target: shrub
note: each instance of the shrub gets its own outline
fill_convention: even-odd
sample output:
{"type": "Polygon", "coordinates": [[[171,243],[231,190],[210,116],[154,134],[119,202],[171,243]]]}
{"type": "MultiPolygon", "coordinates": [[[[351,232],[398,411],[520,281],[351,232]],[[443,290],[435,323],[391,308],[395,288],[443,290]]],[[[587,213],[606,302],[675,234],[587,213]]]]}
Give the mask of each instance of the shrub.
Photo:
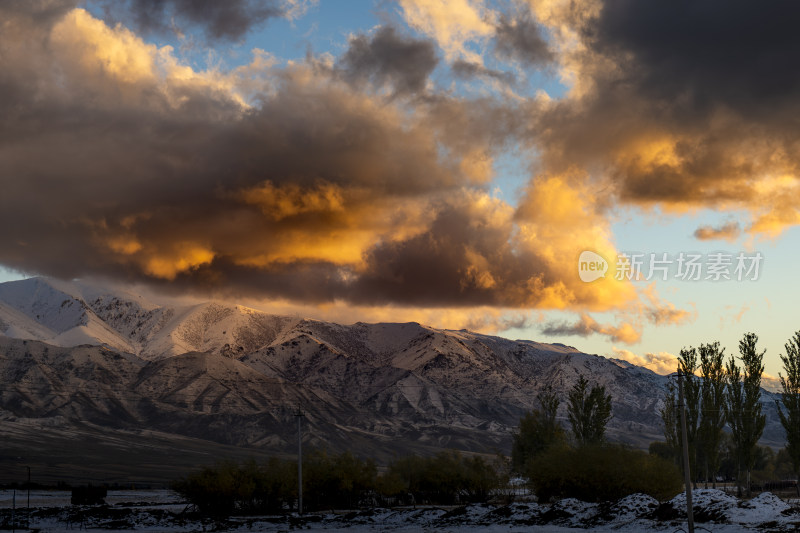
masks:
{"type": "MultiPolygon", "coordinates": [[[[304,455],[303,468],[304,510],[355,508],[367,497],[374,502],[377,495],[406,498],[409,493],[413,494],[414,501],[446,504],[485,501],[502,484],[496,465],[479,456],[464,457],[457,452],[442,452],[433,457],[412,456],[396,460],[380,478],[373,460],[363,460],[348,452],[332,456],[324,451],[313,450],[304,455]]],[[[228,461],[206,468],[173,484],[173,489],[195,505],[203,513],[218,516],[253,513],[280,512],[297,507],[297,462],[272,458],[264,465],[258,465],[254,460],[241,465],[228,461]]]]}
{"type": "Polygon", "coordinates": [[[682,489],[680,473],[677,466],[657,456],[618,445],[595,445],[576,448],[552,448],[538,456],[529,466],[528,476],[540,501],[546,501],[554,497],[572,497],[585,501],[613,501],[633,493],[644,493],[661,500],[672,497],[682,489]]]}
{"type": "Polygon", "coordinates": [[[441,452],[433,457],[410,456],[396,460],[389,467],[388,472],[381,477],[380,486],[385,496],[404,496],[410,493],[419,504],[423,502],[448,505],[458,502],[482,502],[487,500],[493,491],[500,486],[501,480],[496,465],[489,463],[481,456],[465,457],[456,451],[441,452]]]}
{"type": "Polygon", "coordinates": [[[677,450],[667,442],[659,441],[654,441],[650,443],[648,450],[651,455],[657,456],[674,464],[679,465],[682,458],[678,450],[677,450]]]}
{"type": "Polygon", "coordinates": [[[512,466],[516,472],[524,472],[529,462],[552,446],[560,446],[566,443],[566,435],[560,425],[556,422],[554,417],[548,417],[546,413],[540,410],[534,410],[525,414],[520,420],[518,432],[513,435],[511,459],[512,457],[512,466]]]}
{"type": "Polygon", "coordinates": [[[358,505],[361,495],[376,490],[377,484],[377,468],[372,460],[363,460],[347,452],[332,456],[323,451],[315,450],[304,455],[303,468],[304,494],[304,505],[309,509],[334,508],[352,508],[358,505]]]}
{"type": "Polygon", "coordinates": [[[287,506],[291,506],[296,498],[296,463],[271,458],[264,467],[259,467],[253,460],[240,465],[230,461],[221,462],[214,467],[208,467],[173,484],[173,489],[197,507],[200,512],[216,516],[227,516],[237,513],[280,512],[287,506]]]}
{"type": "Polygon", "coordinates": [[[243,488],[238,485],[239,467],[233,462],[224,462],[212,467],[206,467],[199,472],[191,475],[173,484],[173,489],[197,507],[199,511],[217,516],[228,516],[234,512],[236,505],[237,499],[243,488]]]}

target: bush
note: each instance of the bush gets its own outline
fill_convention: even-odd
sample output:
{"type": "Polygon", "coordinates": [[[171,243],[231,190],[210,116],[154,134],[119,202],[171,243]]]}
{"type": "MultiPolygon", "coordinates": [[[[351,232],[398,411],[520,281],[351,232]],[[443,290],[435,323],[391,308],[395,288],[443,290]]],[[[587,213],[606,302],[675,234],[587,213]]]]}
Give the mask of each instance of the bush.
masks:
{"type": "Polygon", "coordinates": [[[678,450],[677,450],[666,442],[660,441],[654,441],[650,443],[648,450],[650,454],[661,458],[680,467],[682,457],[678,450]]]}
{"type": "Polygon", "coordinates": [[[214,467],[207,467],[199,472],[173,484],[173,489],[197,507],[201,512],[218,516],[227,516],[233,513],[236,506],[237,499],[243,488],[239,486],[238,480],[239,476],[239,466],[231,462],[223,462],[214,467]]]}
{"type": "Polygon", "coordinates": [[[662,458],[618,445],[596,445],[577,448],[552,448],[538,456],[529,466],[528,476],[540,501],[547,501],[554,497],[572,497],[585,501],[613,501],[633,493],[644,493],[661,500],[672,497],[682,489],[681,476],[677,466],[662,458]]]}
{"type": "Polygon", "coordinates": [[[208,467],[173,484],[173,489],[197,507],[200,512],[216,516],[229,516],[233,514],[269,512],[280,512],[287,506],[291,506],[296,498],[297,479],[296,474],[296,462],[284,461],[272,457],[262,469],[253,460],[241,465],[230,461],[222,462],[213,467],[208,467]]]}
{"type": "Polygon", "coordinates": [[[517,472],[524,472],[529,462],[552,446],[563,446],[566,442],[566,435],[561,427],[555,420],[554,415],[551,419],[543,412],[539,410],[534,410],[525,414],[520,420],[518,432],[513,435],[511,459],[513,469],[517,472]]]}
{"type": "Polygon", "coordinates": [[[377,468],[372,460],[363,460],[347,452],[332,456],[323,451],[312,451],[303,457],[304,505],[309,510],[328,508],[352,508],[357,507],[362,496],[375,490],[377,486],[377,468]]]}
{"type": "MultiPolygon", "coordinates": [[[[233,514],[268,513],[278,513],[296,507],[297,493],[297,462],[270,458],[263,468],[251,461],[241,465],[228,461],[207,468],[173,484],[173,489],[193,504],[203,513],[218,516],[229,516],[233,514]]],[[[347,452],[332,456],[323,451],[311,451],[304,456],[303,467],[304,511],[326,508],[351,508],[357,506],[362,495],[374,491],[377,485],[377,469],[371,460],[362,460],[347,452]]]]}
{"type": "MultiPolygon", "coordinates": [[[[413,501],[445,504],[486,501],[502,483],[496,466],[482,457],[464,457],[457,452],[443,452],[428,458],[412,456],[395,461],[384,475],[379,477],[373,460],[363,460],[347,452],[337,455],[329,455],[325,451],[313,450],[304,455],[303,468],[304,510],[356,508],[366,501],[375,502],[378,495],[403,499],[413,493],[413,501]]],[[[218,516],[253,513],[276,513],[296,508],[297,492],[297,462],[271,458],[263,467],[252,461],[242,465],[228,461],[206,468],[173,484],[173,489],[197,507],[203,513],[218,516]]]]}
{"type": "Polygon", "coordinates": [[[381,477],[380,486],[382,493],[386,496],[404,496],[412,494],[415,502],[450,505],[457,502],[484,502],[490,497],[491,493],[502,484],[496,465],[490,464],[481,456],[465,457],[456,451],[440,452],[434,457],[410,456],[396,460],[390,465],[387,473],[381,477]]]}

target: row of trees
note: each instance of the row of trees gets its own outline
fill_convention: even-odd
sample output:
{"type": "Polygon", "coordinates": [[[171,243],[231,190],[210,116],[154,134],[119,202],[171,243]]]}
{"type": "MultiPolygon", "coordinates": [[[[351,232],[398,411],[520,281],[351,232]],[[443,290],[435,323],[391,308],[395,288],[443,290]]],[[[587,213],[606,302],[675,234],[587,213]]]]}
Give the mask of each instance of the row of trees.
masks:
{"type": "MultiPolygon", "coordinates": [[[[683,374],[684,400],[686,411],[686,436],[690,452],[689,463],[695,479],[715,480],[719,471],[723,430],[727,422],[731,430],[733,447],[739,470],[747,472],[748,479],[755,460],[755,447],[763,432],[766,418],[761,410],[760,391],[764,351],[759,352],[757,348],[757,335],[748,332],[739,343],[739,365],[732,354],[725,363],[724,351],[717,342],[681,349],[679,357],[679,372],[683,374]]],[[[670,383],[662,412],[666,442],[679,456],[681,447],[681,439],[678,408],[675,385],[670,383]]]]}
{"type": "MultiPolygon", "coordinates": [[[[793,479],[794,471],[789,455],[785,448],[776,451],[768,446],[757,445],[755,449],[755,460],[751,475],[751,485],[755,488],[769,486],[770,482],[793,479]]],[[[731,432],[724,432],[722,442],[719,475],[721,479],[734,480],[740,474],[731,432]]],[[[677,466],[683,459],[663,441],[650,442],[649,454],[657,455],[671,462],[677,466]]]]}
{"type": "MultiPolygon", "coordinates": [[[[335,509],[351,509],[359,506],[396,503],[411,504],[419,503],[446,504],[486,501],[497,489],[507,485],[508,476],[503,461],[491,462],[479,456],[466,456],[454,451],[442,452],[432,457],[411,456],[394,460],[383,474],[379,474],[373,460],[357,458],[348,451],[334,456],[320,450],[312,450],[304,456],[303,465],[304,510],[335,509]]],[[[232,514],[280,513],[297,507],[297,462],[273,457],[263,464],[250,461],[240,465],[233,462],[222,462],[213,467],[208,467],[173,484],[173,489],[195,505],[203,513],[219,516],[228,516],[232,514]]]]}
{"type": "MultiPolygon", "coordinates": [[[[726,362],[723,350],[717,342],[681,349],[678,361],[678,370],[684,378],[684,403],[686,411],[686,437],[690,453],[689,460],[695,483],[703,479],[714,482],[719,471],[724,441],[728,443],[737,471],[736,477],[741,495],[743,481],[750,495],[751,473],[760,453],[757,444],[765,429],[766,415],[762,412],[761,395],[761,381],[764,369],[763,358],[766,351],[757,349],[758,336],[747,332],[739,342],[739,357],[730,356],[726,362]],[[731,437],[724,439],[724,429],[727,424],[731,437]]],[[[786,376],[781,375],[782,403],[786,412],[778,406],[778,413],[787,435],[787,450],[797,472],[800,466],[800,331],[785,345],[786,354],[781,356],[786,376]]],[[[676,385],[669,383],[662,414],[666,443],[674,459],[679,462],[682,447],[676,385]]]]}

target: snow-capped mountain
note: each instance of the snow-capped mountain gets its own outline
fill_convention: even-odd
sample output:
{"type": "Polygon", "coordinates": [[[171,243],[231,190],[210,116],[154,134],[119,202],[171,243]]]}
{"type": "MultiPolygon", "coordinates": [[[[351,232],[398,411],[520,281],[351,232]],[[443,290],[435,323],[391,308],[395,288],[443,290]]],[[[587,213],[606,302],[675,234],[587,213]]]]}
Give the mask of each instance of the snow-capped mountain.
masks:
{"type": "Polygon", "coordinates": [[[277,333],[289,319],[273,316],[240,306],[209,302],[192,305],[159,305],[132,293],[98,285],[39,278],[0,284],[0,334],[19,339],[38,340],[57,346],[68,347],[84,344],[100,345],[148,360],[153,360],[194,351],[217,351],[226,344],[234,344],[248,350],[260,349],[259,343],[270,342],[269,332],[277,333]]]}
{"type": "MultiPolygon", "coordinates": [[[[307,441],[333,449],[360,449],[378,457],[441,448],[455,448],[480,452],[509,451],[512,431],[523,413],[536,406],[536,393],[551,384],[562,399],[561,416],[565,418],[565,397],[580,374],[605,386],[613,399],[613,416],[609,436],[639,446],[661,438],[660,415],[667,378],[625,362],[582,353],[569,346],[507,339],[463,331],[440,330],[415,323],[346,325],[271,315],[245,307],[217,302],[183,305],[159,305],[132,293],[92,284],[38,278],[0,284],[0,420],[18,417],[86,422],[121,429],[149,429],[230,444],[288,450],[294,446],[294,415],[301,409],[309,425],[307,441]]],[[[779,444],[783,437],[771,398],[763,398],[770,421],[764,439],[779,444]]]]}

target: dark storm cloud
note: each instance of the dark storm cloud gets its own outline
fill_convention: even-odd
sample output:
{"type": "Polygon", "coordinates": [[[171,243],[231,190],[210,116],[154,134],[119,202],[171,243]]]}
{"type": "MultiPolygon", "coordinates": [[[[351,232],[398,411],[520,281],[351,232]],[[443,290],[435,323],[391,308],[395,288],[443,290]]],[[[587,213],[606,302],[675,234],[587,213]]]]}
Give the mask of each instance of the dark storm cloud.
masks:
{"type": "Polygon", "coordinates": [[[309,89],[288,78],[278,94],[242,118],[210,112],[220,107],[214,94],[196,93],[183,107],[162,115],[159,108],[96,110],[76,101],[68,108],[41,108],[41,103],[17,101],[27,111],[15,122],[4,124],[10,130],[34,130],[46,123],[47,131],[15,143],[0,160],[4,177],[3,253],[13,255],[24,267],[69,277],[99,261],[99,268],[113,268],[115,258],[89,252],[98,242],[128,235],[144,246],[142,259],[183,253],[173,245],[184,242],[203,242],[226,256],[240,258],[249,252],[277,247],[281,240],[357,230],[358,218],[388,197],[396,201],[456,186],[456,175],[439,158],[424,129],[403,132],[403,124],[386,120],[358,97],[327,88],[309,89]],[[90,255],[85,266],[66,258],[90,255]],[[269,193],[260,196],[258,187],[270,183],[269,193]]]}
{"type": "MultiPolygon", "coordinates": [[[[69,278],[94,274],[184,286],[215,287],[319,302],[338,298],[350,301],[502,302],[504,297],[491,293],[536,275],[530,260],[514,280],[492,279],[510,267],[490,263],[512,261],[508,241],[513,229],[507,221],[500,230],[475,228],[468,234],[460,226],[471,221],[469,213],[485,222],[495,216],[460,189],[484,178],[461,161],[477,147],[491,148],[481,117],[490,112],[488,102],[426,102],[427,119],[411,116],[338,81],[334,75],[305,64],[272,72],[270,94],[263,94],[258,107],[245,108],[213,78],[170,77],[168,62],[157,68],[154,49],[78,10],[44,25],[32,14],[14,14],[13,31],[3,35],[1,100],[8,110],[0,132],[5,141],[0,161],[3,194],[0,200],[0,262],[12,268],[69,278]],[[401,288],[383,273],[388,267],[406,276],[401,288]],[[115,65],[103,54],[111,47],[122,61],[115,65]],[[427,295],[439,279],[449,279],[447,286],[427,295]],[[440,127],[441,120],[460,125],[455,132],[440,127]],[[411,274],[427,269],[433,273],[416,280],[411,274]]],[[[409,45],[430,59],[428,46],[401,40],[388,30],[376,36],[382,58],[389,42],[409,45]]],[[[396,64],[383,75],[406,76],[401,64],[396,64]]],[[[491,135],[501,135],[503,120],[498,120],[491,135]]],[[[508,303],[517,304],[525,298],[516,295],[508,303]]],[[[410,88],[422,82],[402,80],[410,88]]]]}
{"type": "Polygon", "coordinates": [[[50,24],[54,20],[64,15],[64,13],[80,4],[83,0],[5,0],[2,7],[3,11],[7,14],[9,20],[14,16],[24,15],[37,21],[37,23],[44,25],[50,24]]]}
{"type": "Polygon", "coordinates": [[[600,53],[616,56],[630,55],[630,63],[625,62],[626,73],[621,81],[631,83],[642,97],[685,107],[684,111],[704,113],[719,105],[727,106],[748,117],[759,118],[765,113],[771,115],[787,106],[796,107],[800,85],[800,71],[793,67],[800,56],[800,3],[770,0],[755,4],[746,0],[708,1],[641,2],[634,0],[607,0],[596,23],[588,31],[592,43],[600,53]]]}
{"type": "MultiPolygon", "coordinates": [[[[367,259],[367,272],[360,277],[358,285],[365,296],[376,298],[376,302],[399,301],[407,304],[422,305],[448,304],[521,306],[535,304],[535,291],[526,292],[524,288],[531,276],[546,270],[546,265],[533,254],[516,255],[508,239],[512,230],[510,224],[493,225],[484,223],[486,213],[475,212],[470,202],[466,199],[441,206],[428,231],[404,241],[379,245],[371,250],[367,259]],[[409,294],[407,287],[411,280],[419,290],[409,294]]],[[[549,284],[555,278],[549,277],[544,284],[549,284]]]]}
{"type": "Polygon", "coordinates": [[[397,93],[423,93],[428,77],[438,64],[434,43],[428,40],[420,40],[402,36],[391,26],[382,26],[373,36],[359,35],[351,38],[349,48],[339,61],[339,66],[346,79],[355,82],[369,81],[378,86],[391,84],[397,93]]]}
{"type": "Polygon", "coordinates": [[[207,37],[213,39],[236,40],[240,39],[253,28],[260,26],[270,18],[284,16],[286,11],[277,0],[103,0],[106,9],[111,16],[120,18],[123,14],[131,19],[138,30],[148,32],[165,32],[170,30],[175,23],[180,31],[186,31],[186,24],[200,27],[207,37]]]}
{"type": "Polygon", "coordinates": [[[242,294],[250,290],[283,296],[296,301],[313,302],[342,300],[357,304],[374,305],[394,304],[418,306],[465,306],[480,305],[517,307],[534,304],[541,295],[534,290],[526,290],[527,281],[538,273],[537,268],[544,266],[535,256],[528,255],[529,262],[523,263],[513,256],[508,240],[510,227],[491,229],[478,225],[470,218],[476,216],[467,199],[431,206],[437,216],[431,227],[419,235],[395,242],[380,244],[370,250],[365,264],[355,270],[332,262],[310,261],[271,265],[265,268],[252,268],[236,264],[221,257],[210,264],[178,276],[172,283],[201,286],[209,279],[214,286],[242,294]],[[482,253],[491,260],[476,266],[475,256],[482,253]]]}
{"type": "Polygon", "coordinates": [[[800,73],[792,65],[800,54],[800,6],[794,3],[769,2],[758,5],[742,1],[678,2],[646,2],[607,0],[598,13],[571,10],[557,23],[572,27],[581,40],[581,47],[564,46],[560,59],[575,76],[576,91],[569,97],[554,102],[536,116],[532,134],[541,149],[541,168],[558,173],[572,172],[580,181],[590,174],[608,203],[616,201],[647,205],[662,203],[680,206],[730,206],[752,210],[755,218],[763,217],[763,211],[779,211],[778,215],[749,227],[771,230],[800,219],[800,215],[788,205],[794,184],[787,182],[777,186],[767,183],[782,176],[798,176],[800,167],[796,118],[800,108],[800,73]]]}
{"type": "Polygon", "coordinates": [[[519,222],[512,207],[487,193],[497,153],[528,127],[528,119],[513,102],[489,97],[467,99],[442,92],[409,99],[389,98],[358,81],[393,85],[395,91],[421,92],[437,61],[430,43],[403,38],[392,29],[381,29],[371,38],[357,38],[337,68],[315,59],[274,68],[257,62],[232,72],[195,72],[123,27],[110,26],[80,8],[47,18],[36,12],[12,12],[0,4],[0,18],[13,20],[0,36],[0,140],[0,264],[20,271],[69,278],[97,275],[177,290],[291,299],[296,301],[443,306],[548,307],[613,306],[624,291],[610,285],[603,292],[581,282],[573,272],[572,239],[594,249],[605,241],[590,215],[572,225],[557,204],[575,205],[576,199],[556,183],[530,220],[519,222]],[[252,92],[254,73],[263,85],[249,104],[236,91],[240,81],[252,92]],[[404,52],[417,58],[405,64],[404,52]],[[538,251],[547,239],[547,254],[538,251]],[[568,228],[570,241],[560,238],[568,228]]]}
{"type": "Polygon", "coordinates": [[[495,39],[495,48],[500,56],[518,60],[529,66],[541,66],[553,61],[555,57],[543,35],[542,26],[532,19],[529,14],[513,16],[502,15],[496,28],[495,39]]]}

